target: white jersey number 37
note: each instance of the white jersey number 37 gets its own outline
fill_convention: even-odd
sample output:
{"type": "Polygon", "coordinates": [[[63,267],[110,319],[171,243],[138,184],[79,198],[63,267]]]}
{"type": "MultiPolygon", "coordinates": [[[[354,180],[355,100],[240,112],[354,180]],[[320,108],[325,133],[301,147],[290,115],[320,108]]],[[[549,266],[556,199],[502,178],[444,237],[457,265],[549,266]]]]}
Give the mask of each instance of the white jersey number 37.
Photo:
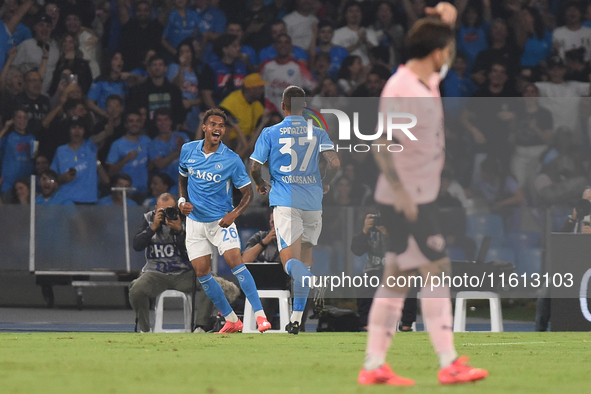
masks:
{"type": "MultiPolygon", "coordinates": [[[[296,138],[290,137],[292,138],[286,137],[278,140],[281,145],[280,153],[285,154],[289,154],[291,157],[291,161],[289,166],[281,166],[279,171],[286,173],[292,172],[298,166],[298,153],[292,148],[296,142],[296,138]]],[[[300,146],[307,146],[303,159],[299,167],[299,171],[305,172],[308,167],[311,158],[316,145],[317,137],[313,135],[310,139],[306,136],[297,137],[297,144],[300,146]]]]}

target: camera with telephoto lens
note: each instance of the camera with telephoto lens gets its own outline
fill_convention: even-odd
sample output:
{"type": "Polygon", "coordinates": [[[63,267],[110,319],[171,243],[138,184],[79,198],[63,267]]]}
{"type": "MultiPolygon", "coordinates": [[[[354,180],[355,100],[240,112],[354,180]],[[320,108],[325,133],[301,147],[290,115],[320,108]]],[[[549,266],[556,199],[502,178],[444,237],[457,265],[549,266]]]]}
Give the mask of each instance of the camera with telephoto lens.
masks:
{"type": "Polygon", "coordinates": [[[168,207],[164,209],[163,208],[165,218],[169,220],[170,221],[174,221],[178,219],[179,217],[178,211],[176,207],[168,207]]]}

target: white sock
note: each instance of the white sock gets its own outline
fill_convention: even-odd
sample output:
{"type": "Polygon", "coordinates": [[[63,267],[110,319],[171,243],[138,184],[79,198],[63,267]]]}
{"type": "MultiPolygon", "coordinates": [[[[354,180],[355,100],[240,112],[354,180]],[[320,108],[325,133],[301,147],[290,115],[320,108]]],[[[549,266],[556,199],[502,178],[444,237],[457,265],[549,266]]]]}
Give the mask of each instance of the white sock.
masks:
{"type": "Polygon", "coordinates": [[[230,321],[230,322],[234,323],[238,322],[239,319],[238,318],[234,311],[232,311],[229,315],[225,316],[226,321],[230,321]]]}
{"type": "Polygon", "coordinates": [[[290,321],[293,323],[297,322],[300,323],[302,319],[303,315],[303,311],[293,311],[291,317],[290,321]]]}
{"type": "Polygon", "coordinates": [[[385,362],[385,359],[382,357],[377,355],[367,354],[364,363],[364,369],[368,371],[377,369],[381,367],[385,362]]]}
{"type": "Polygon", "coordinates": [[[444,368],[448,366],[454,362],[458,357],[457,353],[455,349],[451,350],[450,350],[442,352],[438,354],[439,358],[440,368],[444,368]]]}
{"type": "Polygon", "coordinates": [[[254,312],[255,318],[262,317],[266,317],[264,310],[262,310],[254,312]]]}

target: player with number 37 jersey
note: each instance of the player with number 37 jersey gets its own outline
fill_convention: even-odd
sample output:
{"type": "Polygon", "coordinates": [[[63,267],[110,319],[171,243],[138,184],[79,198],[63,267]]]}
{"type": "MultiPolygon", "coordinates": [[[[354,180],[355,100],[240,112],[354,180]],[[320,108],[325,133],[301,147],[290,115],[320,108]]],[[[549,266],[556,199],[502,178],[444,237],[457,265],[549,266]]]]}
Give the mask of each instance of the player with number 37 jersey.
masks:
{"type": "Polygon", "coordinates": [[[297,334],[310,288],[310,268],[313,264],[312,255],[312,247],[316,245],[322,228],[322,195],[329,190],[329,185],[339,169],[340,164],[333,144],[324,130],[314,127],[309,132],[307,122],[302,115],[304,104],[305,92],[301,87],[290,86],[283,91],[281,106],[286,118],[278,124],[264,129],[257,141],[252,155],[251,172],[260,194],[267,194],[268,186],[272,186],[269,193],[270,206],[274,207],[274,221],[280,256],[285,270],[294,280],[294,292],[293,313],[285,330],[291,334],[297,334]],[[270,185],[261,177],[261,166],[269,160],[270,185]],[[322,153],[327,162],[326,171],[322,179],[318,165],[319,153],[322,153]]]}

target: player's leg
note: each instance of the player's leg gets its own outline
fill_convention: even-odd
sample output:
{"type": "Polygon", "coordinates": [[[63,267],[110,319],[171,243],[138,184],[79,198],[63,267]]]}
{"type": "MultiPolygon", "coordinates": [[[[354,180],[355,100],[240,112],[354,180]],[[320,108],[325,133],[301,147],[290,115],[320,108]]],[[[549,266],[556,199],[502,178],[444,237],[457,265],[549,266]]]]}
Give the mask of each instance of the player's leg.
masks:
{"type": "Polygon", "coordinates": [[[406,386],[414,385],[414,381],[394,374],[386,362],[386,355],[396,331],[396,327],[401,317],[404,301],[409,288],[410,277],[417,274],[413,271],[403,272],[399,270],[396,260],[396,254],[392,252],[386,252],[384,274],[381,285],[376,292],[370,310],[368,320],[368,338],[364,365],[358,377],[358,382],[363,385],[371,385],[380,384],[406,386]],[[404,283],[404,286],[399,286],[398,283],[404,283]]]}
{"type": "Polygon", "coordinates": [[[129,291],[129,300],[132,307],[136,314],[141,332],[151,332],[149,317],[149,299],[154,298],[163,292],[168,289],[168,283],[166,279],[166,275],[153,272],[145,272],[137,279],[132,284],[129,291]]]}
{"type": "Polygon", "coordinates": [[[303,315],[310,289],[310,284],[312,276],[308,268],[301,259],[302,255],[302,238],[304,230],[303,224],[302,211],[300,210],[288,207],[274,207],[274,220],[280,253],[281,260],[284,266],[286,273],[292,277],[294,281],[293,290],[293,309],[289,324],[285,329],[291,334],[298,334],[303,315]]]}
{"type": "Polygon", "coordinates": [[[192,265],[203,290],[226,319],[226,324],[220,332],[236,332],[242,330],[242,324],[228,302],[222,289],[211,273],[211,263],[212,247],[210,242],[207,237],[207,223],[199,223],[187,217],[186,226],[186,243],[188,255],[192,265]]]}
{"type": "Polygon", "coordinates": [[[254,279],[246,266],[242,261],[240,248],[233,248],[228,250],[224,250],[223,242],[222,247],[218,246],[232,272],[238,280],[240,285],[248,300],[251,304],[257,321],[257,327],[260,332],[264,332],[271,328],[271,323],[267,320],[258,292],[254,279]]]}
{"type": "Polygon", "coordinates": [[[422,315],[440,364],[439,381],[443,384],[460,383],[482,379],[488,375],[487,371],[470,367],[465,364],[466,358],[459,359],[454,345],[452,325],[453,319],[449,286],[441,279],[443,275],[451,277],[451,263],[445,252],[445,240],[441,233],[438,218],[438,206],[434,203],[419,206],[419,212],[417,220],[411,224],[411,231],[418,247],[412,250],[418,255],[422,255],[431,262],[421,266],[419,270],[425,281],[421,290],[422,315]],[[434,277],[438,277],[438,281],[434,281],[434,277]]]}
{"type": "MultiPolygon", "coordinates": [[[[204,332],[210,324],[210,319],[214,308],[214,304],[203,290],[198,281],[197,280],[195,299],[195,309],[196,313],[195,320],[196,332],[204,332]],[[201,327],[201,331],[197,330],[201,327]]],[[[193,271],[187,271],[175,276],[173,289],[187,293],[192,293],[193,287],[193,281],[195,280],[193,271]]]]}

